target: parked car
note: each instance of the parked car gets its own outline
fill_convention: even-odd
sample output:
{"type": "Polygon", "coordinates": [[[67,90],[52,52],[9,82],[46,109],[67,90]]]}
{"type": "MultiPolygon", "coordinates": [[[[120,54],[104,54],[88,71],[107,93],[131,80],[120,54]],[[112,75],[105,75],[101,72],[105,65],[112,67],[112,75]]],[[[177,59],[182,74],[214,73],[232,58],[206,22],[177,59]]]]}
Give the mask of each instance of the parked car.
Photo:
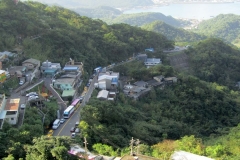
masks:
{"type": "Polygon", "coordinates": [[[26,105],[25,104],[21,104],[20,108],[23,109],[25,109],[26,105]]]}
{"type": "Polygon", "coordinates": [[[78,120],[75,124],[75,127],[78,127],[79,126],[79,122],[78,120]]]}
{"type": "Polygon", "coordinates": [[[75,130],[75,133],[79,133],[80,131],[79,127],[78,129],[77,127],[75,130]]]}
{"type": "Polygon", "coordinates": [[[65,119],[61,119],[60,122],[61,124],[65,122],[65,119]]]}
{"type": "Polygon", "coordinates": [[[51,137],[52,136],[54,131],[53,130],[49,130],[48,134],[46,135],[49,137],[51,137]]]}
{"type": "Polygon", "coordinates": [[[75,129],[77,128],[73,127],[70,129],[70,132],[75,132],[75,129]]]}
{"type": "Polygon", "coordinates": [[[28,101],[33,100],[35,100],[39,98],[38,96],[33,95],[28,97],[28,101]]]}
{"type": "Polygon", "coordinates": [[[90,83],[87,83],[87,87],[91,86],[90,85],[90,83]]]}
{"type": "Polygon", "coordinates": [[[71,133],[71,138],[75,138],[76,134],[77,133],[71,133]]]}
{"type": "Polygon", "coordinates": [[[32,95],[36,95],[37,96],[39,95],[35,92],[31,92],[25,95],[28,97],[32,95]]]}

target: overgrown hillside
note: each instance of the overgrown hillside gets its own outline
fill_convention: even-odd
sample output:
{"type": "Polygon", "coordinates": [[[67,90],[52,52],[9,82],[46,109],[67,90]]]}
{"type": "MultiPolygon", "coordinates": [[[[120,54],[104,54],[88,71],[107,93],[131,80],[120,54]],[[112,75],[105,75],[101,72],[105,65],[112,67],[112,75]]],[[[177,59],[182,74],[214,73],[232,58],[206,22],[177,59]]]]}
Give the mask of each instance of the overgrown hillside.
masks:
{"type": "Polygon", "coordinates": [[[188,67],[192,69],[191,75],[192,74],[198,77],[202,80],[209,82],[215,82],[221,85],[236,89],[236,84],[240,79],[240,71],[239,67],[240,63],[240,53],[239,51],[224,43],[221,40],[217,39],[208,39],[206,40],[201,42],[197,45],[195,47],[191,48],[188,50],[186,52],[190,58],[190,67],[188,67]]]}
{"type": "Polygon", "coordinates": [[[29,2],[14,4],[13,1],[3,0],[0,3],[0,35],[0,50],[11,50],[16,47],[23,48],[25,56],[38,59],[44,61],[47,59],[54,62],[61,62],[63,65],[70,57],[73,59],[84,62],[86,69],[90,71],[96,66],[103,66],[113,62],[116,62],[124,60],[135,52],[141,51],[150,46],[160,50],[163,48],[172,46],[172,41],[168,41],[163,35],[157,34],[124,24],[107,25],[107,24],[99,20],[93,20],[89,18],[80,16],[77,14],[69,10],[55,6],[51,7],[38,3],[29,2]]]}
{"type": "Polygon", "coordinates": [[[147,69],[137,63],[135,65],[131,64],[116,68],[116,71],[125,70],[124,75],[130,76],[136,81],[148,77],[149,78],[156,75],[173,76],[178,76],[178,83],[163,88],[159,87],[153,88],[147,96],[141,98],[137,101],[129,99],[121,93],[118,95],[117,102],[105,101],[100,101],[96,99],[96,95],[91,99],[87,106],[84,107],[81,113],[82,126],[81,127],[83,135],[91,138],[88,144],[103,143],[119,148],[127,146],[131,137],[139,138],[144,144],[152,145],[164,139],[178,139],[186,135],[194,135],[202,138],[206,138],[212,135],[218,136],[222,134],[221,130],[229,127],[236,126],[240,121],[239,115],[240,111],[240,105],[237,99],[239,96],[238,92],[231,91],[227,87],[221,86],[216,83],[209,83],[202,81],[198,78],[192,76],[176,73],[171,67],[163,65],[161,66],[157,66],[147,69]],[[141,77],[138,75],[144,75],[141,77]]]}
{"type": "Polygon", "coordinates": [[[149,31],[153,31],[157,33],[160,33],[164,35],[169,39],[173,40],[177,42],[195,42],[202,40],[206,38],[206,36],[200,35],[183,29],[179,28],[172,27],[172,26],[165,23],[161,21],[154,21],[154,22],[144,25],[141,28],[145,29],[149,31]]]}
{"type": "Polygon", "coordinates": [[[197,29],[195,30],[198,34],[199,33],[203,34],[207,36],[217,37],[234,44],[237,46],[240,46],[240,41],[239,43],[240,37],[239,38],[240,32],[240,17],[239,15],[229,14],[221,14],[214,18],[204,21],[199,24],[197,29]]]}

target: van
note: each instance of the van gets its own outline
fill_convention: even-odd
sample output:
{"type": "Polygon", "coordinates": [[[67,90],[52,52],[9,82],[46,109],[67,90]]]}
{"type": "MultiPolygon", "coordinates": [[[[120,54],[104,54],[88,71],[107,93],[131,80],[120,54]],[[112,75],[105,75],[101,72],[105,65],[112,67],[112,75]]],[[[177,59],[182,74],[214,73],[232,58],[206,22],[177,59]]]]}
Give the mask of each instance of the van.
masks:
{"type": "Polygon", "coordinates": [[[57,129],[59,127],[60,123],[60,119],[56,119],[53,124],[52,129],[57,129]]]}

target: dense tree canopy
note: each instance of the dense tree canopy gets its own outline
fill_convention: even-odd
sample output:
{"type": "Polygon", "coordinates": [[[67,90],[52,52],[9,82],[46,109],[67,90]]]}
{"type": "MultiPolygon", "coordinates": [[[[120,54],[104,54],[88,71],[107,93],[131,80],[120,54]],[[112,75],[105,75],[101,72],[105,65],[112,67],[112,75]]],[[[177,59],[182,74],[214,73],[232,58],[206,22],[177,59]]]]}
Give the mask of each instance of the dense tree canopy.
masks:
{"type": "Polygon", "coordinates": [[[222,14],[220,15],[219,15],[214,18],[207,20],[204,21],[199,24],[197,29],[195,30],[198,34],[199,33],[203,34],[207,36],[217,37],[229,42],[230,42],[239,46],[239,42],[240,36],[239,38],[240,32],[239,28],[240,26],[240,17],[239,15],[229,14],[222,14]]]}

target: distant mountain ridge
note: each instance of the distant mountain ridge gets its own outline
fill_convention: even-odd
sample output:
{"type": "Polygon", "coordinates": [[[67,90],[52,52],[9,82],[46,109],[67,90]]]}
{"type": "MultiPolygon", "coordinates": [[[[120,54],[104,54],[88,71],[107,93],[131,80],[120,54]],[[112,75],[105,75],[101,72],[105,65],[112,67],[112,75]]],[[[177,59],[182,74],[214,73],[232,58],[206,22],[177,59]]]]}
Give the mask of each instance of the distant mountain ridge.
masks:
{"type": "Polygon", "coordinates": [[[239,15],[229,14],[221,14],[214,18],[207,20],[204,21],[199,24],[198,27],[194,32],[203,34],[208,36],[217,37],[236,45],[236,46],[240,46],[240,17],[239,15]]]}

